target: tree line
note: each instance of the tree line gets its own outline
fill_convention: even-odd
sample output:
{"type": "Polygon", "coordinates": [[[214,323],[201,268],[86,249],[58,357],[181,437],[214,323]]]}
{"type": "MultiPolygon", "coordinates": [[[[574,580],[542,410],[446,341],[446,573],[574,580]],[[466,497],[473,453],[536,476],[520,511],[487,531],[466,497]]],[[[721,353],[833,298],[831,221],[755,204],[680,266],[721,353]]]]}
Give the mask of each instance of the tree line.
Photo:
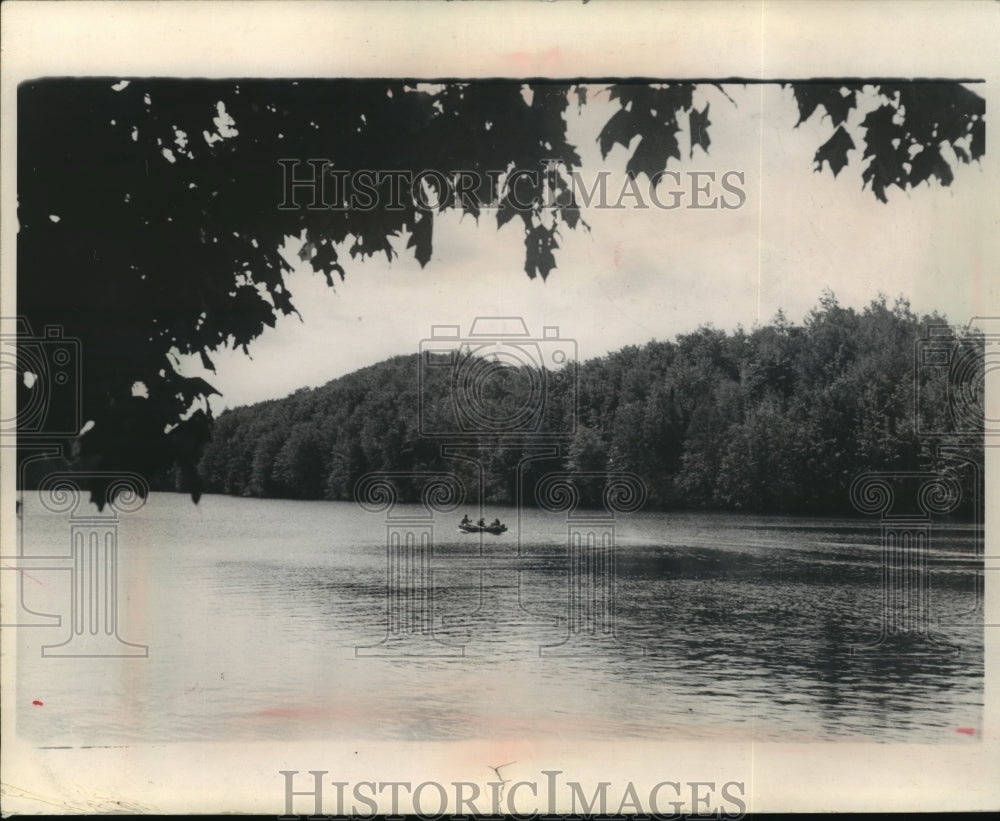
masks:
{"type": "MultiPolygon", "coordinates": [[[[476,419],[501,420],[447,456],[439,439],[424,434],[442,430],[442,408],[455,408],[455,374],[429,372],[419,354],[399,356],[285,398],[227,410],[218,417],[198,468],[207,491],[241,496],[339,500],[352,500],[355,483],[368,472],[452,472],[462,478],[474,501],[498,504],[533,504],[534,485],[553,469],[579,472],[632,471],[644,481],[650,507],[657,509],[723,509],[760,512],[851,513],[849,487],[856,476],[869,471],[940,470],[955,466],[938,453],[932,433],[959,432],[974,424],[955,410],[955,396],[976,404],[979,396],[949,382],[954,373],[940,357],[971,353],[973,368],[964,375],[974,383],[982,338],[953,332],[933,338],[938,365],[924,366],[916,358],[928,325],[944,325],[940,314],[918,317],[902,297],[890,306],[882,296],[860,311],[842,305],[827,291],[801,324],[791,324],[781,312],[768,325],[730,333],[709,327],[641,346],[631,346],[579,364],[575,376],[542,382],[514,367],[500,369],[475,391],[476,419]],[[540,447],[538,436],[504,436],[501,423],[542,395],[538,434],[550,434],[558,449],[540,447]],[[481,487],[475,461],[483,466],[481,487]]],[[[959,469],[966,513],[971,509],[973,476],[959,469]]],[[[972,438],[961,447],[976,465],[982,463],[982,450],[972,438]]],[[[177,471],[160,479],[159,486],[185,489],[177,471]]],[[[598,502],[599,484],[584,487],[587,503],[598,502]]],[[[415,500],[418,490],[401,481],[402,498],[415,500]]]]}

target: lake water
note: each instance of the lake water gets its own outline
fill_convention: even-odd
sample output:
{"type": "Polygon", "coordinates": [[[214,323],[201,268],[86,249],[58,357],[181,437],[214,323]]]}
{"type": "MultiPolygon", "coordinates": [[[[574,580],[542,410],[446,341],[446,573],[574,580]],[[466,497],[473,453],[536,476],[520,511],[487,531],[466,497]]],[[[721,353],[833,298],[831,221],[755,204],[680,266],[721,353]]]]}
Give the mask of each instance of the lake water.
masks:
{"type": "MultiPolygon", "coordinates": [[[[489,508],[512,528],[500,538],[457,533],[460,511],[433,522],[433,558],[410,554],[410,581],[391,602],[385,514],[369,513],[352,504],[206,497],[196,507],[187,496],[154,493],[140,511],[122,515],[118,531],[118,633],[126,641],[148,646],[148,658],[42,657],[42,646],[62,644],[71,633],[71,562],[21,560],[24,602],[32,612],[61,615],[61,626],[17,627],[17,727],[36,746],[81,746],[163,741],[360,738],[422,740],[529,737],[819,741],[842,740],[978,743],[983,696],[983,618],[976,613],[974,547],[969,526],[935,525],[928,560],[930,633],[875,646],[883,619],[881,546],[876,522],[740,515],[640,513],[618,517],[614,553],[613,594],[604,615],[613,614],[613,632],[587,632],[602,590],[576,585],[567,567],[567,519],[557,514],[489,508]],[[430,622],[409,644],[386,643],[390,608],[417,620],[428,606],[430,622]],[[421,655],[383,657],[401,647],[421,655]]],[[[70,552],[70,520],[43,508],[37,492],[24,492],[23,553],[50,556],[70,552]]],[[[418,515],[419,508],[403,506],[394,515],[418,515]]]]}

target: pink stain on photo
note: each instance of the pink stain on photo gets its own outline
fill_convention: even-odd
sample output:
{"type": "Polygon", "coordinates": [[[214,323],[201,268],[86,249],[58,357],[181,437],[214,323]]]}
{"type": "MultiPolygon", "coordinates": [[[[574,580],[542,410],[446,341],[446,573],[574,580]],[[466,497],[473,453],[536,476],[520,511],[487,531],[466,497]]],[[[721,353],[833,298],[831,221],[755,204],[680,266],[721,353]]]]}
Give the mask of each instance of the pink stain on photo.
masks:
{"type": "Polygon", "coordinates": [[[523,51],[514,52],[508,55],[507,59],[520,73],[533,74],[548,69],[552,69],[559,63],[561,56],[560,48],[557,46],[544,53],[534,53],[523,51]]]}

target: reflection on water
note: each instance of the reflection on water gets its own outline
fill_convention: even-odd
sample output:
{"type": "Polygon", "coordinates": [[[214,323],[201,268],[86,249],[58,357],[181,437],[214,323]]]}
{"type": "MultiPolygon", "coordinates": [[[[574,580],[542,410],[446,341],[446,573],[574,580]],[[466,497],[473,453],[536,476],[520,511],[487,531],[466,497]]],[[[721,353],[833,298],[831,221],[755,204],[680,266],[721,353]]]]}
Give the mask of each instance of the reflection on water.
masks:
{"type": "MultiPolygon", "coordinates": [[[[983,626],[963,614],[975,609],[975,567],[970,529],[953,525],[933,530],[930,560],[932,635],[873,645],[882,623],[879,532],[866,522],[705,514],[634,514],[618,523],[612,632],[572,644],[565,519],[529,510],[520,517],[520,554],[516,529],[500,538],[458,534],[452,521],[437,526],[426,594],[401,604],[432,603],[426,657],[378,658],[387,636],[387,560],[385,520],[348,504],[250,500],[208,496],[196,507],[185,496],[157,495],[120,525],[120,635],[150,645],[149,659],[40,658],[40,646],[62,642],[68,629],[69,572],[39,568],[23,579],[25,601],[33,611],[63,614],[63,627],[18,629],[18,731],[42,747],[153,741],[356,737],[422,740],[543,736],[737,740],[858,740],[967,743],[979,741],[983,685],[983,626]]],[[[45,556],[69,551],[67,520],[42,509],[35,494],[25,494],[24,552],[45,556]]],[[[507,521],[519,521],[513,510],[489,510],[507,521]]]]}

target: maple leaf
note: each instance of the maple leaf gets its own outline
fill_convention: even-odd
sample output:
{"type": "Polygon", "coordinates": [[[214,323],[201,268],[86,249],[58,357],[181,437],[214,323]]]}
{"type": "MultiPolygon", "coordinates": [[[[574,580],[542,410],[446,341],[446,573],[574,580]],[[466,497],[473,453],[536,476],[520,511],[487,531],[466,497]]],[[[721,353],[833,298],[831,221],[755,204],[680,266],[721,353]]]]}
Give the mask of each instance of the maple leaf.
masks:
{"type": "Polygon", "coordinates": [[[572,229],[575,229],[580,220],[580,213],[579,208],[574,205],[560,208],[559,213],[564,222],[572,229]]]}
{"type": "Polygon", "coordinates": [[[694,85],[689,83],[675,83],[663,88],[652,89],[649,102],[649,108],[655,109],[659,116],[664,118],[674,111],[691,109],[693,102],[694,85]]]}
{"type": "Polygon", "coordinates": [[[879,200],[884,203],[888,202],[885,192],[886,188],[893,184],[903,190],[905,183],[906,173],[903,167],[901,155],[897,153],[893,155],[877,155],[872,158],[862,174],[863,183],[871,185],[872,191],[879,200]]]}
{"type": "Polygon", "coordinates": [[[420,210],[419,218],[415,219],[411,227],[411,235],[407,243],[407,248],[414,248],[414,256],[423,268],[431,258],[432,252],[433,213],[428,210],[420,210]]]}
{"type": "Polygon", "coordinates": [[[271,295],[275,308],[281,311],[285,316],[296,312],[291,300],[291,294],[286,290],[272,290],[271,295]]]}
{"type": "Polygon", "coordinates": [[[943,186],[949,186],[953,180],[953,173],[950,166],[942,156],[938,148],[929,146],[918,153],[912,158],[912,165],[910,175],[910,183],[915,186],[929,180],[931,176],[936,177],[943,186]]]}
{"type": "Polygon", "coordinates": [[[635,115],[623,108],[616,112],[608,121],[602,129],[598,137],[602,158],[606,158],[608,154],[616,143],[628,149],[633,138],[640,133],[635,115]]]}
{"type": "MultiPolygon", "coordinates": [[[[509,191],[501,200],[497,212],[497,225],[498,229],[502,227],[514,217],[518,215],[525,216],[526,210],[515,205],[511,199],[511,195],[509,191]]],[[[527,213],[530,214],[530,209],[527,209],[527,213]]]]}
{"type": "Polygon", "coordinates": [[[529,278],[534,279],[537,273],[545,280],[552,269],[556,267],[553,251],[559,247],[555,239],[555,232],[542,225],[538,225],[526,232],[525,242],[526,252],[525,271],[529,278]]]}
{"type": "Polygon", "coordinates": [[[670,157],[680,160],[680,149],[675,135],[678,129],[675,124],[672,129],[662,125],[658,125],[645,132],[627,164],[626,169],[628,176],[634,179],[641,173],[646,174],[647,178],[651,180],[666,168],[667,162],[670,157]]]}
{"type": "Polygon", "coordinates": [[[855,144],[843,126],[839,126],[830,139],[817,150],[814,159],[816,166],[815,171],[821,172],[823,163],[827,161],[835,178],[847,163],[847,152],[855,148],[855,144]]]}
{"type": "Polygon", "coordinates": [[[823,104],[834,125],[839,126],[845,122],[850,111],[856,104],[856,90],[849,89],[847,94],[842,93],[845,86],[831,88],[829,93],[824,97],[823,104]]]}
{"type": "Polygon", "coordinates": [[[312,248],[314,252],[310,260],[314,272],[323,272],[329,286],[333,286],[332,272],[336,271],[343,282],[345,275],[344,269],[338,263],[338,257],[333,243],[327,240],[322,240],[318,243],[308,243],[312,248]]]}
{"type": "Polygon", "coordinates": [[[805,83],[792,86],[799,111],[799,118],[796,127],[810,118],[818,106],[822,106],[834,125],[838,126],[845,122],[850,110],[856,106],[856,88],[842,83],[805,83]]]}
{"type": "Polygon", "coordinates": [[[711,123],[708,117],[709,104],[706,104],[705,108],[702,112],[692,109],[689,115],[689,125],[691,140],[690,157],[693,157],[693,150],[696,145],[700,146],[707,154],[710,143],[710,138],[708,132],[708,127],[711,123]]]}
{"type": "Polygon", "coordinates": [[[897,109],[893,105],[885,104],[867,115],[860,125],[866,130],[865,140],[866,147],[862,156],[866,158],[870,156],[891,153],[895,150],[892,143],[895,139],[901,139],[903,135],[903,128],[893,121],[897,113],[897,109]]]}
{"type": "Polygon", "coordinates": [[[793,94],[799,110],[799,118],[796,124],[796,127],[809,119],[821,101],[822,91],[816,85],[808,84],[803,84],[799,85],[793,85],[793,94]]]}

